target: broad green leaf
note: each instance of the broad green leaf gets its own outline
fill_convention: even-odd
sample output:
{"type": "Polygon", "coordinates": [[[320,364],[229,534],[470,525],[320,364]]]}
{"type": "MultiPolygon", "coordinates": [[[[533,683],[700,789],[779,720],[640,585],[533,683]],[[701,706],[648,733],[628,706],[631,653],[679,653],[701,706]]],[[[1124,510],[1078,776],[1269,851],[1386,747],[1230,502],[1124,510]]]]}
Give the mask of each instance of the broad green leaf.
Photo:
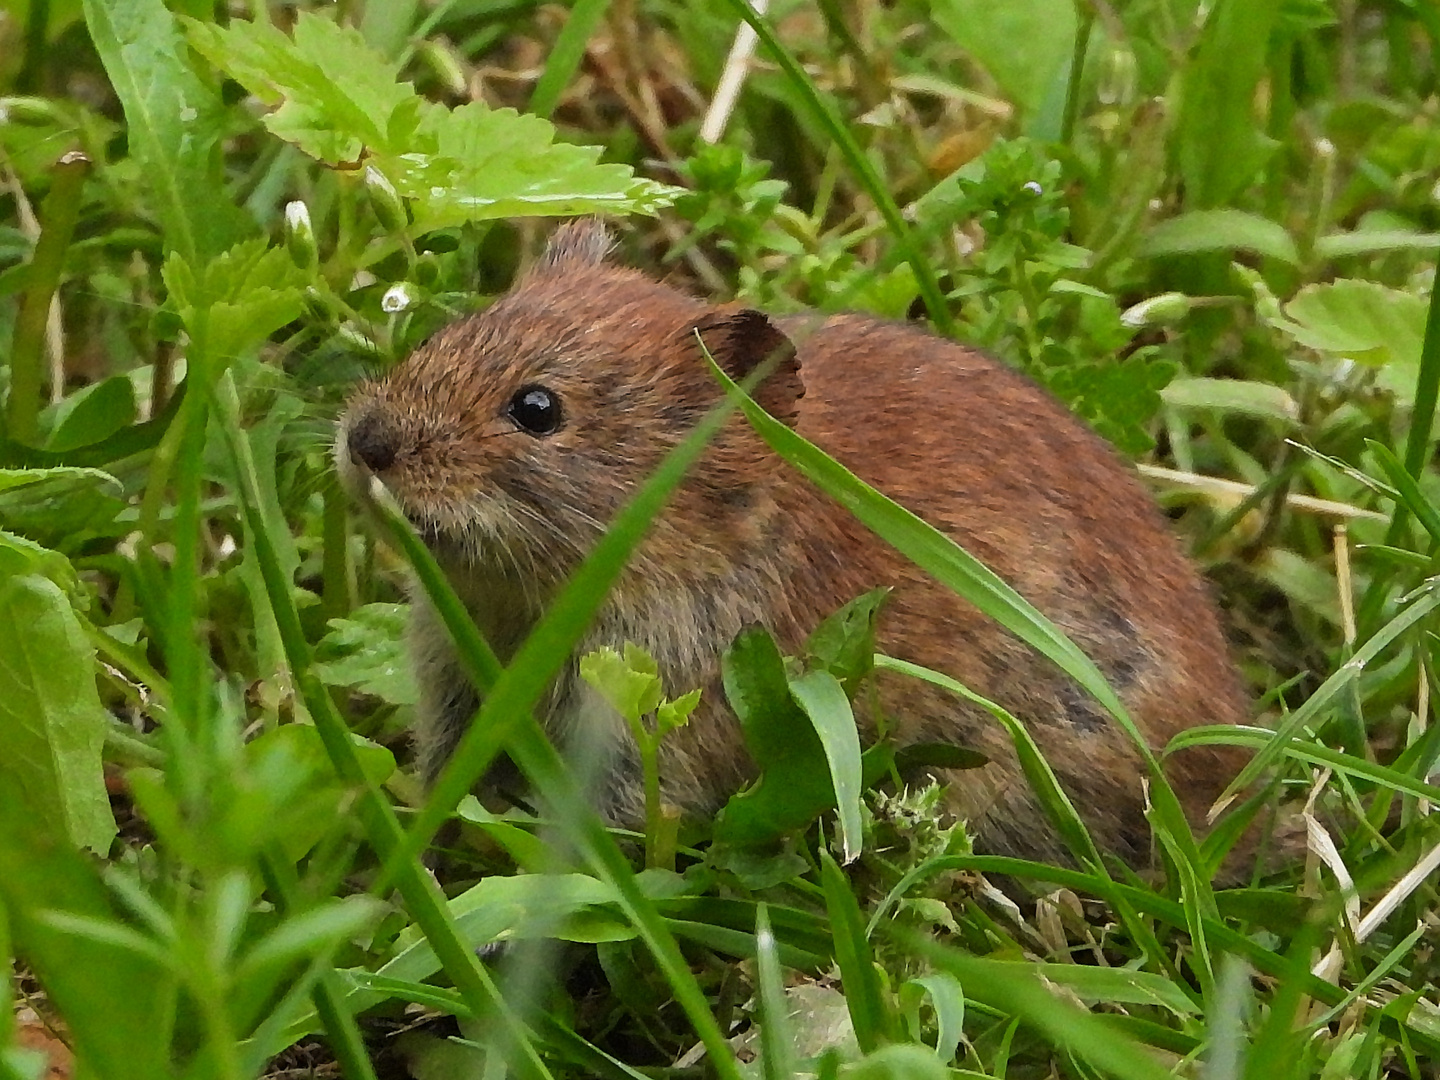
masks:
{"type": "Polygon", "coordinates": [[[1194,1016],[1200,1012],[1194,1000],[1171,979],[1154,973],[1123,968],[1104,968],[1083,964],[1061,963],[1040,963],[1034,969],[1049,981],[1069,988],[1087,1004],[1112,1003],[1159,1006],[1181,1017],[1194,1016]]]}
{"type": "Polygon", "coordinates": [[[1255,102],[1256,90],[1266,71],[1271,35],[1285,0],[1219,0],[1208,8],[1199,39],[1180,75],[1180,109],[1174,139],[1188,206],[1199,210],[1221,206],[1249,183],[1274,147],[1261,130],[1255,102]]]}
{"type": "Polygon", "coordinates": [[[23,537],[15,535],[0,529],[0,580],[34,574],[44,576],[56,584],[68,595],[75,595],[79,582],[73,566],[65,556],[23,537]]]}
{"type": "Polygon", "coordinates": [[[1168,407],[1187,409],[1207,409],[1273,420],[1292,426],[1299,420],[1299,406],[1285,389],[1268,383],[1246,380],[1182,376],[1171,381],[1159,394],[1168,407]]]}
{"type": "Polygon", "coordinates": [[[65,1019],[69,1042],[88,1075],[123,1080],[153,1080],[173,1075],[168,1057],[176,986],[171,971],[142,953],[68,930],[54,916],[63,915],[124,930],[130,925],[113,911],[111,899],[93,859],[76,850],[37,816],[31,796],[22,789],[20,779],[0,764],[0,852],[0,894],[15,955],[39,978],[49,1001],[65,1019]]]}
{"type": "Polygon", "coordinates": [[[768,632],[757,626],[742,631],[722,658],[722,675],[728,702],[739,721],[745,742],[762,775],[754,785],[729,799],[716,822],[714,834],[717,843],[748,845],[768,842],[789,831],[803,827],[836,804],[828,760],[816,728],[791,694],[783,658],[768,632]]]}
{"type": "Polygon", "coordinates": [[[116,831],[103,778],[101,752],[109,720],[96,691],[93,651],[63,591],[45,576],[31,575],[11,578],[0,585],[0,743],[6,750],[0,757],[0,771],[13,779],[24,793],[32,816],[44,823],[46,831],[66,836],[73,844],[105,854],[116,831]]]}
{"type": "Polygon", "coordinates": [[[967,1071],[955,1073],[948,1069],[935,1053],[924,1047],[903,1043],[884,1047],[868,1055],[841,1073],[845,1080],[950,1080],[955,1077],[967,1079],[984,1075],[967,1071]]]}
{"type": "Polygon", "coordinates": [[[1030,116],[1038,112],[1055,82],[1068,67],[1076,33],[1075,4],[1070,0],[1006,0],[1005,4],[980,0],[930,0],[931,18],[989,73],[1008,98],[1030,116]]]}
{"type": "Polygon", "coordinates": [[[89,33],[126,115],[129,156],[141,169],[150,206],[162,226],[166,248],[193,262],[213,257],[254,227],[225,189],[219,141],[225,132],[226,110],[214,89],[203,82],[187,63],[189,53],[174,17],[160,0],[82,0],[89,33]]]}
{"type": "Polygon", "coordinates": [[[38,542],[63,550],[71,550],[95,535],[120,535],[128,527],[116,522],[126,509],[121,483],[114,477],[97,469],[59,467],[48,469],[0,470],[0,525],[38,542]]]}
{"type": "Polygon", "coordinates": [[[408,202],[417,234],[468,222],[509,216],[639,212],[652,213],[672,200],[676,189],[636,177],[627,165],[598,163],[601,148],[555,142],[555,127],[543,118],[473,102],[452,111],[419,97],[408,84],[396,82],[397,68],[373,51],[357,32],[310,13],[299,14],[293,40],[267,24],[236,20],[226,28],[191,22],[189,31],[197,49],[275,109],[262,120],[273,133],[332,166],[362,158],[408,202]]]}
{"type": "Polygon", "coordinates": [[[1245,251],[1276,259],[1293,265],[1299,262],[1298,251],[1289,233],[1279,224],[1249,212],[1233,209],[1193,210],[1158,222],[1145,233],[1137,247],[1137,254],[1143,257],[1171,256],[1223,251],[1245,251]]]}
{"type": "Polygon", "coordinates": [[[43,447],[48,451],[62,452],[99,442],[134,422],[137,412],[134,381],[127,373],[108,378],[73,393],[44,413],[41,419],[49,431],[43,447]]]}
{"type": "Polygon", "coordinates": [[[859,856],[862,847],[860,802],[862,778],[860,741],[854,715],[842,684],[829,671],[811,671],[790,680],[789,691],[809,719],[823,747],[839,817],[844,862],[849,863],[859,856]]]}
{"type": "Polygon", "coordinates": [[[1283,308],[1289,322],[1278,326],[1300,344],[1382,369],[1378,381],[1406,404],[1413,398],[1420,361],[1427,314],[1427,299],[1362,279],[1341,279],[1304,287],[1283,308]]]}
{"type": "Polygon", "coordinates": [[[400,604],[375,603],[356,608],[348,617],[328,620],[330,630],[316,645],[314,671],[327,685],[347,687],[398,705],[415,705],[418,696],[404,642],[408,608],[400,604]]]}

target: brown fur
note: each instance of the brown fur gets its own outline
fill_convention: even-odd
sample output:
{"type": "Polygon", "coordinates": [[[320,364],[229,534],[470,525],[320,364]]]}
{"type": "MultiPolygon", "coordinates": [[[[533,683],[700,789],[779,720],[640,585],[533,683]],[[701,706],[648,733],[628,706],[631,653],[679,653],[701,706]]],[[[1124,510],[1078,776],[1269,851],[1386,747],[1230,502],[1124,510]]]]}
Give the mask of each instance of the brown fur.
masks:
{"type": "MultiPolygon", "coordinates": [[[[336,461],[350,484],[375,471],[422,530],[462,597],[501,655],[508,655],[618,509],[720,394],[693,339],[698,326],[716,359],[738,377],[774,353],[779,368],[755,393],[763,405],[882,491],[952,536],[1056,622],[1103,670],[1156,750],[1187,726],[1244,720],[1244,701],[1205,589],[1146,494],[1116,452],[1033,384],[983,355],[906,326],[855,315],[770,320],[744,308],[710,306],[604,260],[610,239],[597,224],[562,226],[543,260],[517,288],[484,312],[447,327],[387,377],[357,393],[341,426],[336,461]],[[504,413],[517,389],[534,383],[559,394],[566,418],[559,431],[541,438],[522,431],[504,413]]],[[[883,651],[952,675],[1026,721],[1099,843],[1137,866],[1149,860],[1138,757],[1117,725],[1067,676],[902,558],[772,454],[738,417],[718,437],[657,521],[578,652],[633,640],[653,653],[672,694],[703,685],[704,701],[688,726],[669,736],[662,766],[667,799],[696,814],[710,813],[753,772],[718,683],[718,656],[743,625],[761,621],[792,651],[827,613],[870,587],[894,586],[878,635],[883,651]]],[[[1005,734],[987,715],[924,683],[886,676],[879,687],[901,742],[950,741],[989,754],[991,764],[953,777],[952,800],[985,851],[1053,859],[1062,854],[1030,793],[1005,734]]],[[[418,735],[424,771],[433,777],[476,706],[434,615],[420,602],[412,635],[424,698],[418,735]]],[[[619,821],[640,818],[641,788],[630,737],[576,677],[573,659],[543,708],[553,735],[600,729],[606,746],[604,808],[619,821]]],[[[1231,751],[1196,749],[1171,758],[1167,772],[1195,823],[1238,766],[1231,751]]]]}

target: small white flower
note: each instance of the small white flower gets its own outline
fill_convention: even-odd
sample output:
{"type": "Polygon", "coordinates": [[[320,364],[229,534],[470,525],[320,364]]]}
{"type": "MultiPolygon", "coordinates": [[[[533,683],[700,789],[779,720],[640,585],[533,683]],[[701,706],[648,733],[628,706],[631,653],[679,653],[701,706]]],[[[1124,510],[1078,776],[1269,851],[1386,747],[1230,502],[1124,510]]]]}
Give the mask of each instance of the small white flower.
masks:
{"type": "Polygon", "coordinates": [[[388,314],[396,314],[404,311],[411,306],[413,299],[406,283],[402,282],[392,286],[383,294],[381,301],[381,310],[388,314]]]}
{"type": "Polygon", "coordinates": [[[294,200],[287,203],[284,212],[287,226],[292,229],[309,229],[311,224],[306,204],[300,200],[294,200]]]}
{"type": "Polygon", "coordinates": [[[1032,180],[1024,184],[1024,189],[1037,196],[1043,195],[1043,187],[1037,182],[1032,180]]]}

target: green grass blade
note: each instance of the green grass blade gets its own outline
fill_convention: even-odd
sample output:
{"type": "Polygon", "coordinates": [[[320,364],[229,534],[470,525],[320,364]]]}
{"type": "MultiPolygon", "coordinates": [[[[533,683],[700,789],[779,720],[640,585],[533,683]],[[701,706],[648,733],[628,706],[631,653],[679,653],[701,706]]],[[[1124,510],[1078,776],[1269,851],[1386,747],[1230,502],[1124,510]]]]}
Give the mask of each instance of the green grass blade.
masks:
{"type": "Polygon", "coordinates": [[[821,878],[846,1000],[858,1044],[862,1052],[868,1054],[893,1041],[896,1031],[894,1017],[876,968],[861,911],[848,880],[828,852],[822,849],[820,853],[821,878]]]}
{"type": "Polygon", "coordinates": [[[565,22],[546,61],[544,69],[533,90],[527,111],[548,119],[583,61],[588,42],[609,7],[610,0],[575,0],[565,22]]]}
{"type": "Polygon", "coordinates": [[[1417,591],[1409,606],[1367,641],[1350,660],[1328,678],[1305,703],[1285,718],[1270,741],[1265,744],[1227,788],[1222,798],[1230,797],[1247,787],[1278,761],[1304,726],[1312,721],[1386,648],[1401,635],[1440,606],[1440,582],[1432,581],[1417,591]]]}
{"type": "Polygon", "coordinates": [[[760,1011],[760,1031],[762,1075],[765,1080],[788,1080],[794,1073],[791,1051],[792,1045],[783,976],[766,905],[761,902],[756,911],[757,977],[760,1011]]]}
{"type": "Polygon", "coordinates": [[[1110,1076],[1126,1080],[1170,1080],[1172,1073],[1157,1062],[1141,1044],[1122,1034],[1104,1020],[1057,997],[1038,978],[1032,963],[1000,961],[977,957],[938,944],[913,932],[896,930],[895,937],[939,969],[959,980],[967,997],[1023,1019],[1055,1046],[1062,1048],[1110,1076]]]}

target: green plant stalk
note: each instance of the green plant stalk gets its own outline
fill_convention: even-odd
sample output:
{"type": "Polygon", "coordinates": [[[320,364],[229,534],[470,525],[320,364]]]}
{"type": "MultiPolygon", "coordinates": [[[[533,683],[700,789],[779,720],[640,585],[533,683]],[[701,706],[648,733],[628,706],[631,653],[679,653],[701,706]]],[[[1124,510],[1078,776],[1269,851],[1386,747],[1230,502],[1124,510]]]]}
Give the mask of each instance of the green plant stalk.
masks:
{"type": "Polygon", "coordinates": [[[643,718],[636,718],[629,726],[637,745],[641,761],[645,803],[645,852],[647,868],[656,868],[662,865],[660,859],[663,827],[658,755],[659,735],[647,730],[643,718]]]}
{"type": "Polygon", "coordinates": [[[576,0],[571,9],[546,61],[544,69],[532,92],[526,111],[547,119],[551,116],[561,97],[583,61],[588,41],[604,17],[611,0],[576,0]]]}
{"type": "Polygon", "coordinates": [[[359,792],[358,811],[368,839],[391,874],[408,910],[469,1007],[477,1016],[498,1015],[502,1021],[500,1031],[507,1062],[518,1075],[536,1080],[550,1080],[549,1073],[525,1029],[505,1005],[488,973],[461,938],[435,881],[414,859],[396,861],[393,857],[406,839],[390,805],[365,775],[347,730],[327,691],[311,669],[311,656],[287,581],[265,528],[255,468],[240,422],[238,397],[228,372],[216,389],[223,431],[240,480],[242,509],[250,526],[257,557],[293,679],[340,778],[359,792]]]}
{"type": "Polygon", "coordinates": [[[9,438],[24,444],[33,444],[39,436],[38,419],[45,375],[44,348],[49,311],[58,286],[80,208],[82,185],[91,161],[76,150],[61,157],[52,170],[51,189],[42,206],[42,226],[28,269],[28,282],[16,316],[10,362],[10,384],[6,416],[9,438]]]}
{"type": "Polygon", "coordinates": [[[781,43],[766,19],[757,14],[746,0],[723,0],[733,12],[752,26],[761,42],[780,66],[821,125],[833,138],[861,186],[870,197],[903,255],[914,271],[918,288],[937,329],[948,338],[955,335],[956,325],[935,275],[887,187],[843,120],[825,103],[809,76],[781,43]]]}
{"type": "MultiPolygon", "coordinates": [[[[324,970],[311,988],[311,1000],[327,1034],[327,1042],[340,1064],[342,1075],[349,1080],[377,1080],[360,1032],[350,1011],[343,1006],[343,995],[326,956],[324,970]]],[[[260,862],[267,888],[277,899],[283,914],[294,914],[299,909],[298,886],[293,867],[278,851],[268,851],[260,862]]]]}
{"type": "Polygon", "coordinates": [[[1085,0],[1076,0],[1077,18],[1075,39],[1067,82],[1060,137],[1060,142],[1067,146],[1071,145],[1080,112],[1080,98],[1085,59],[1096,15],[1093,5],[1085,0]]]}
{"type": "MultiPolygon", "coordinates": [[[[1404,457],[1405,470],[1418,481],[1430,455],[1431,437],[1440,390],[1440,285],[1432,285],[1409,429],[1407,434],[1404,457]]],[[[1392,575],[1388,567],[1382,564],[1377,570],[1361,602],[1356,618],[1363,634],[1369,633],[1384,606],[1392,575]]],[[[1404,501],[1397,501],[1384,542],[1386,546],[1400,546],[1408,516],[1404,501]]],[[[1435,18],[1437,35],[1440,35],[1440,13],[1435,18]]]]}
{"type": "Polygon", "coordinates": [[[322,597],[326,619],[342,617],[354,607],[349,551],[348,512],[346,499],[332,475],[326,485],[322,498],[322,597]]]}

